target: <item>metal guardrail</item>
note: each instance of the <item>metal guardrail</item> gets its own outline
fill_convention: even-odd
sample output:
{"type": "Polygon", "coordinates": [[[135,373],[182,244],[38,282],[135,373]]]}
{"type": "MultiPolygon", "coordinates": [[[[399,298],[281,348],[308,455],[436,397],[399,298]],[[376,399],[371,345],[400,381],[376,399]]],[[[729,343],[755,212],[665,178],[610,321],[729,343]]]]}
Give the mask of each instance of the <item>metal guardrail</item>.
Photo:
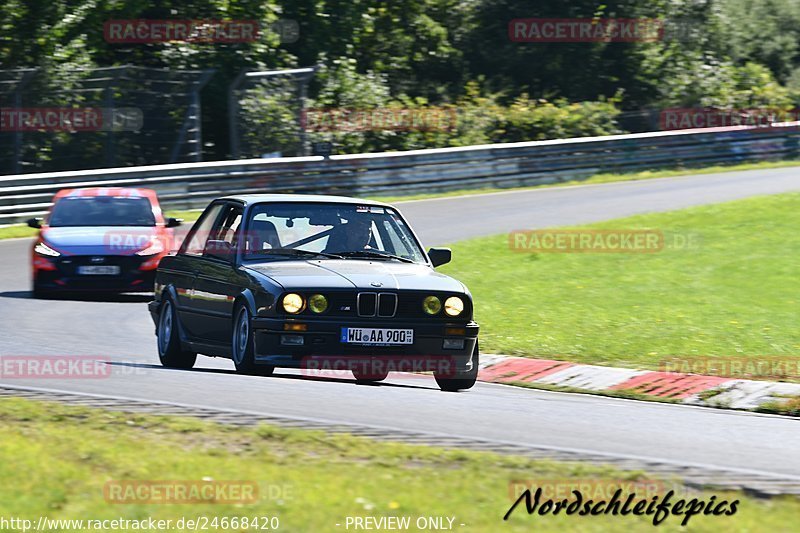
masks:
{"type": "Polygon", "coordinates": [[[351,195],[436,191],[488,186],[503,187],[561,182],[584,178],[597,173],[698,166],[711,164],[800,158],[800,122],[775,124],[770,128],[734,127],[648,133],[396,152],[315,157],[302,157],[177,164],[67,172],[0,176],[0,224],[15,223],[44,213],[50,205],[51,198],[59,189],[92,186],[141,186],[155,189],[165,206],[172,209],[202,208],[213,198],[223,195],[247,192],[317,193],[351,195]]]}

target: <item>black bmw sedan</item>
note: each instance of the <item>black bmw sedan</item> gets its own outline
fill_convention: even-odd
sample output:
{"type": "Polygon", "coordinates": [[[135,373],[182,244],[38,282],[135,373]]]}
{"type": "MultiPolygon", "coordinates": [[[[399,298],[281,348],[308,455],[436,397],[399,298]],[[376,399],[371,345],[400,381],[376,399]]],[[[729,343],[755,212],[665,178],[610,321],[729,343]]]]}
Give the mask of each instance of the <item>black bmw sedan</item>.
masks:
{"type": "Polygon", "coordinates": [[[432,248],[425,253],[412,229],[394,207],[382,203],[344,197],[276,194],[232,196],[213,200],[192,228],[177,253],[161,260],[156,274],[155,297],[148,307],[155,323],[159,358],[165,367],[192,368],[198,354],[231,358],[239,373],[269,375],[277,368],[351,370],[357,381],[367,382],[384,380],[390,371],[432,372],[441,390],[453,391],[473,387],[478,373],[478,326],[473,320],[472,296],[462,283],[433,269],[450,261],[450,249],[432,248]]]}

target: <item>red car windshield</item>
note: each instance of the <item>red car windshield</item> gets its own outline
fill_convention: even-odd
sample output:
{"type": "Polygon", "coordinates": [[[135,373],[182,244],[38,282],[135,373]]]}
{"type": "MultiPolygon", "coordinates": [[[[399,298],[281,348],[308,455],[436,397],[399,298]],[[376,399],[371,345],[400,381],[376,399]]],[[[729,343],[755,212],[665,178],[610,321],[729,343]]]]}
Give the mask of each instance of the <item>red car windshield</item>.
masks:
{"type": "Polygon", "coordinates": [[[156,222],[151,203],[148,198],[140,197],[85,196],[78,196],[74,197],[64,197],[55,204],[49,218],[49,227],[92,226],[155,226],[156,222]]]}

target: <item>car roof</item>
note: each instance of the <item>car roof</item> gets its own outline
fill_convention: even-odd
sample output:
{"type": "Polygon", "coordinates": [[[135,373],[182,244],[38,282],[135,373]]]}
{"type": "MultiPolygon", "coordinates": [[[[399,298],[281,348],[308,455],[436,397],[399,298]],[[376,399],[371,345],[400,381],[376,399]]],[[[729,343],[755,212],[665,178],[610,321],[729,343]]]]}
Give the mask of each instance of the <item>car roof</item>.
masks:
{"type": "Polygon", "coordinates": [[[154,190],[145,188],[106,187],[88,187],[86,188],[62,189],[55,195],[54,199],[58,199],[64,197],[89,197],[112,196],[135,197],[144,197],[152,200],[156,200],[156,194],[154,190]]]}
{"type": "Polygon", "coordinates": [[[219,198],[221,200],[232,200],[241,202],[247,205],[259,203],[275,202],[294,203],[333,203],[378,206],[391,207],[390,205],[382,202],[371,200],[341,196],[327,195],[293,194],[246,194],[244,195],[232,195],[219,198]]]}

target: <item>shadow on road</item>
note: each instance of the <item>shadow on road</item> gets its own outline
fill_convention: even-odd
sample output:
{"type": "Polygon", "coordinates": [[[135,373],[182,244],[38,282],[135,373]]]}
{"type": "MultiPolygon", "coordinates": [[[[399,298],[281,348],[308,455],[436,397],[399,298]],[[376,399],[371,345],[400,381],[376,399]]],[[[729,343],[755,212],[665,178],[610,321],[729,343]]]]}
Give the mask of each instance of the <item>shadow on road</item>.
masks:
{"type": "MultiPolygon", "coordinates": [[[[362,383],[357,381],[353,378],[314,376],[292,374],[276,373],[271,376],[248,376],[251,377],[261,377],[265,379],[280,379],[306,381],[313,381],[348,384],[357,384],[362,386],[385,387],[392,387],[408,389],[418,389],[423,390],[438,389],[432,376],[424,376],[431,380],[431,386],[412,385],[384,382],[362,383]]],[[[233,375],[238,376],[239,374],[234,370],[226,369],[204,368],[183,369],[169,368],[156,364],[142,363],[136,363],[112,361],[104,361],[106,365],[134,368],[143,368],[157,370],[177,372],[233,375]]],[[[282,369],[278,368],[276,372],[290,369],[282,369]]],[[[415,375],[415,379],[423,376],[415,375]]],[[[388,379],[393,379],[391,373],[388,379]]]]}

